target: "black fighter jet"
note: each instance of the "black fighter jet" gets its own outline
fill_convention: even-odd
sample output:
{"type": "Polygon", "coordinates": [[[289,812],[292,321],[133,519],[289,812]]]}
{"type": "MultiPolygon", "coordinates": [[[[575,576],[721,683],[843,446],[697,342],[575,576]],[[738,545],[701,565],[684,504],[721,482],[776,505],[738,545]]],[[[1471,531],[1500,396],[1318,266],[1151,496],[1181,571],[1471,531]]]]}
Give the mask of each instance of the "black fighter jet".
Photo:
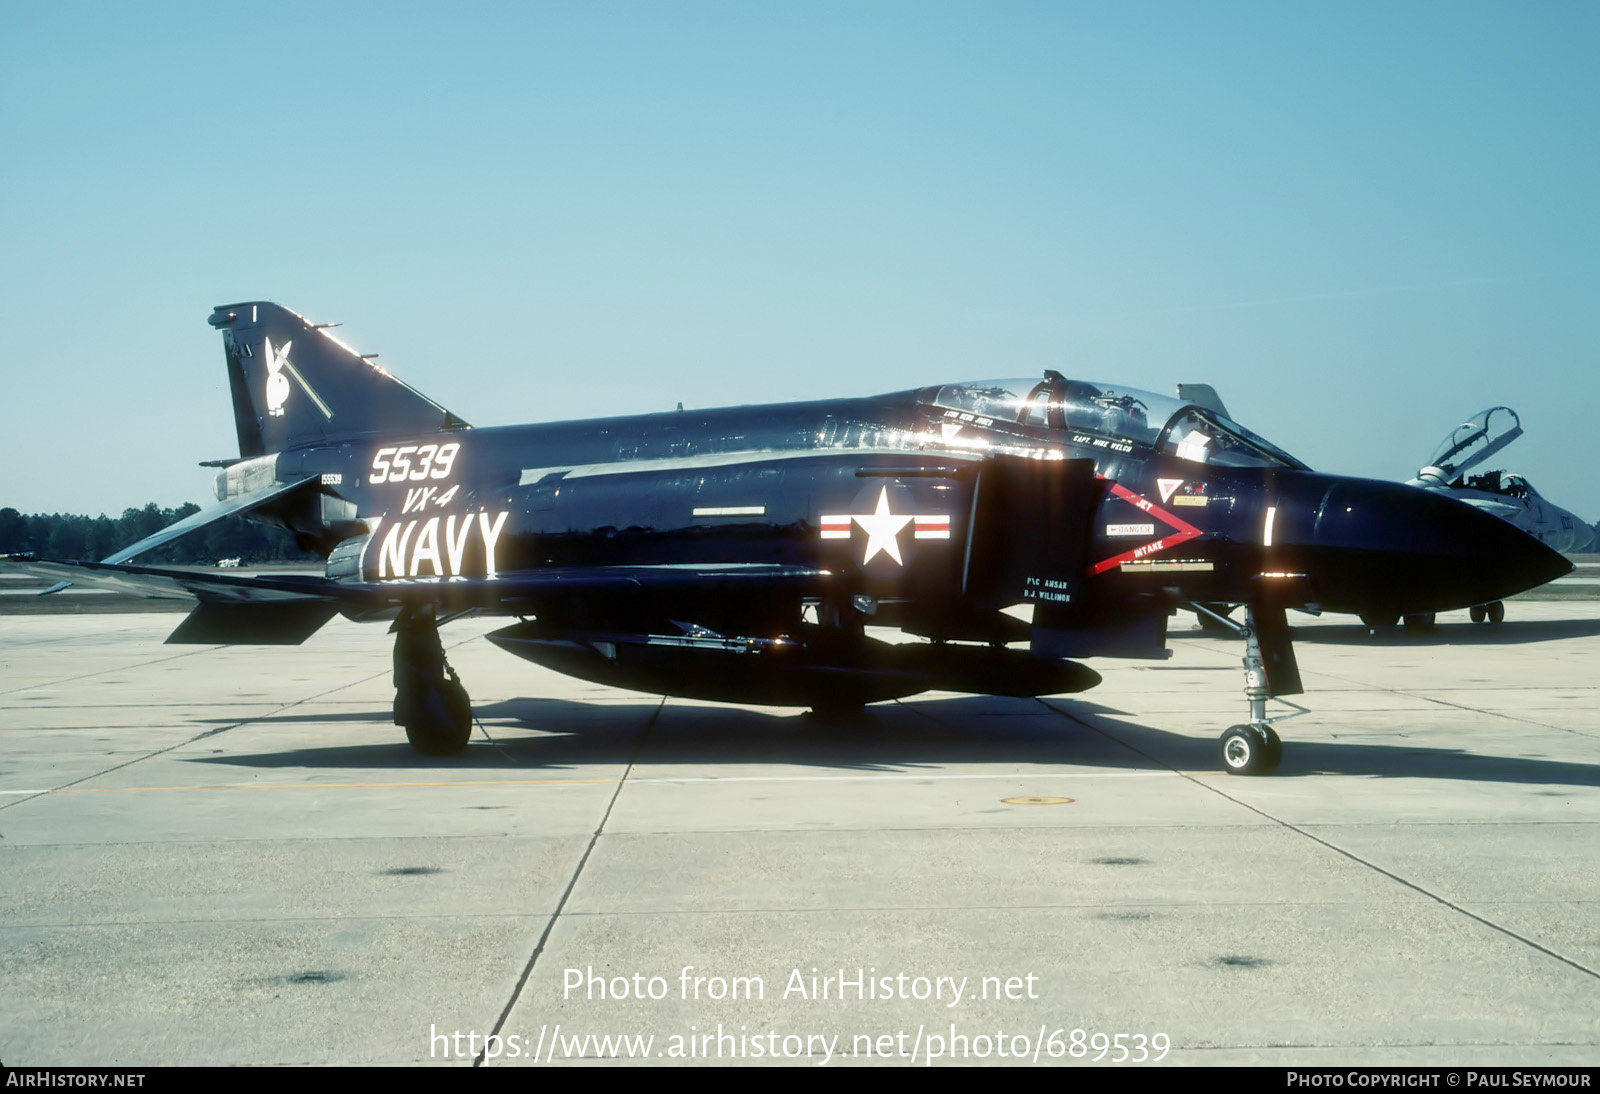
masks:
{"type": "Polygon", "coordinates": [[[223,336],[241,454],[216,462],[218,504],[94,564],[12,557],[11,564],[54,579],[199,600],[168,642],[299,644],[335,615],[390,623],[395,637],[395,720],[424,754],[458,753],[471,737],[471,703],[441,649],[437,627],[469,612],[515,619],[488,639],[513,654],[589,681],[666,695],[811,708],[831,717],[927,689],[1018,696],[1085,691],[1101,679],[1077,657],[1163,658],[1168,616],[1209,603],[1245,604],[1245,623],[1217,619],[1242,637],[1249,718],[1221,735],[1221,762],[1234,774],[1270,773],[1282,756],[1265,701],[1302,691],[1284,609],[1361,613],[1399,601],[1434,612],[1493,601],[1569,572],[1566,560],[1509,524],[1452,499],[1409,486],[1320,474],[1223,414],[1214,399],[1198,403],[1048,372],[1039,378],[945,384],[880,396],[476,429],[299,316],[270,302],[220,305],[208,320],[223,336]],[[324,577],[196,573],[134,565],[139,554],[232,513],[279,525],[327,559],[324,577]],[[884,641],[868,629],[891,628],[910,640],[884,641]]]}

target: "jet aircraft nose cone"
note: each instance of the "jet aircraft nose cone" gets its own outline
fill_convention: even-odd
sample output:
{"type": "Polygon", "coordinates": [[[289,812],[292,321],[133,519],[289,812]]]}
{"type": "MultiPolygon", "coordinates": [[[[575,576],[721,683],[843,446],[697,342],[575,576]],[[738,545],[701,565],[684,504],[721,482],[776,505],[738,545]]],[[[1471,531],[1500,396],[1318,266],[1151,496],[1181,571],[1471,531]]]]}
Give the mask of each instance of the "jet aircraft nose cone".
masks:
{"type": "Polygon", "coordinates": [[[1538,586],[1572,571],[1568,560],[1511,524],[1457,500],[1411,486],[1360,479],[1337,479],[1321,494],[1311,531],[1307,560],[1312,586],[1328,611],[1364,611],[1438,612],[1490,602],[1538,586]]]}

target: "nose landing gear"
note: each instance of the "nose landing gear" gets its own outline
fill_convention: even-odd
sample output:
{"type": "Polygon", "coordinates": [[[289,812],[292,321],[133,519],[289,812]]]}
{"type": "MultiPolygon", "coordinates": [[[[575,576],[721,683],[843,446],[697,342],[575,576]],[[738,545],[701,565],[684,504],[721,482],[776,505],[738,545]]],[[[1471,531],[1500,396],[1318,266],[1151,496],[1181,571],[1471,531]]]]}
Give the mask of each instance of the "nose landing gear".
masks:
{"type": "Polygon", "coordinates": [[[1265,721],[1258,723],[1236,725],[1228,729],[1220,739],[1222,761],[1225,769],[1231,774],[1246,775],[1264,775],[1272,773],[1280,763],[1282,756],[1282,743],[1275,731],[1265,721]]]}
{"type": "Polygon", "coordinates": [[[1197,605],[1192,605],[1203,618],[1209,616],[1244,638],[1245,693],[1249,708],[1250,722],[1231,726],[1218,740],[1223,769],[1234,775],[1267,775],[1275,771],[1282,760],[1283,744],[1271,724],[1309,711],[1280,697],[1285,693],[1299,694],[1302,687],[1282,607],[1249,605],[1244,625],[1197,605]],[[1265,709],[1268,698],[1293,709],[1291,713],[1268,716],[1265,709]],[[1268,645],[1263,653],[1263,637],[1268,645]]]}

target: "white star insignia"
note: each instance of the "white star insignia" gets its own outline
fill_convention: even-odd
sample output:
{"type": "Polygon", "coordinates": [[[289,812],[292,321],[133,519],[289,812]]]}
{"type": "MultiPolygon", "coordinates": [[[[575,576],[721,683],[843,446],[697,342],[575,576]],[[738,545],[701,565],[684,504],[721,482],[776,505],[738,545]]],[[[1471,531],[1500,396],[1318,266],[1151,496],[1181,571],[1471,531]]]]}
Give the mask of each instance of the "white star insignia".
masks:
{"type": "Polygon", "coordinates": [[[890,512],[886,485],[882,490],[874,513],[866,516],[855,515],[852,519],[868,533],[868,539],[863,564],[869,563],[878,552],[886,553],[899,565],[904,565],[897,539],[898,534],[913,518],[911,514],[897,515],[890,512]]]}

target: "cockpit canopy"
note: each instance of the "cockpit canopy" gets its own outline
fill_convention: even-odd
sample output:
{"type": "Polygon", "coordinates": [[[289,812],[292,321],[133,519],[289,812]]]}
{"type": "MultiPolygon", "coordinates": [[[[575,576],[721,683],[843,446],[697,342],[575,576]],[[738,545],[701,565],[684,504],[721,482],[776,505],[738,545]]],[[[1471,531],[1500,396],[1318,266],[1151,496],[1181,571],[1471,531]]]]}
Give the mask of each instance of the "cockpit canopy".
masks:
{"type": "Polygon", "coordinates": [[[997,380],[945,385],[932,395],[932,404],[994,423],[1045,428],[1068,435],[1062,439],[1105,439],[1164,453],[1195,462],[1223,466],[1308,468],[1291,455],[1221,414],[1191,402],[1123,386],[1091,381],[1071,380],[1049,371],[1043,379],[997,380]]]}
{"type": "Polygon", "coordinates": [[[1418,476],[1418,480],[1431,480],[1448,484],[1468,469],[1482,463],[1490,456],[1500,451],[1522,434],[1519,418],[1512,408],[1497,406],[1478,413],[1457,427],[1441,443],[1418,476]]]}

